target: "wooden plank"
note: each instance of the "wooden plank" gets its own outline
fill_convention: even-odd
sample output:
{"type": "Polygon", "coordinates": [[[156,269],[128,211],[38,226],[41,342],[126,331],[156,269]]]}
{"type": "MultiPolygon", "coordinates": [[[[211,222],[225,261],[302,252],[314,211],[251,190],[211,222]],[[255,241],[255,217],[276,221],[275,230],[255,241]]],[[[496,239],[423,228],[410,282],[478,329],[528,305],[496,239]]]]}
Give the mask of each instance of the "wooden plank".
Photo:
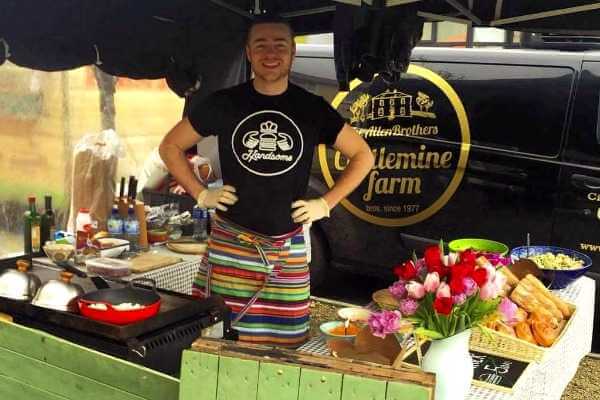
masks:
{"type": "Polygon", "coordinates": [[[53,394],[36,388],[24,382],[10,378],[0,374],[0,399],[15,400],[69,400],[64,397],[53,394]]]}
{"type": "Polygon", "coordinates": [[[178,399],[179,381],[172,377],[108,355],[83,347],[53,336],[41,331],[6,322],[0,320],[0,346],[10,350],[84,376],[99,382],[105,382],[127,392],[134,393],[149,400],[174,400],[178,399]]]}
{"type": "Polygon", "coordinates": [[[399,382],[388,382],[386,400],[433,400],[434,396],[433,397],[434,389],[432,388],[428,388],[407,383],[399,382]]]}
{"type": "Polygon", "coordinates": [[[219,357],[215,355],[190,351],[183,351],[180,385],[179,400],[215,400],[217,395],[218,376],[219,364],[219,357]]]}
{"type": "Polygon", "coordinates": [[[144,398],[118,389],[108,385],[65,370],[0,347],[0,374],[16,380],[26,382],[34,388],[73,400],[87,399],[102,400],[144,400],[144,398]]]}
{"type": "Polygon", "coordinates": [[[259,362],[251,360],[245,360],[233,357],[221,356],[219,360],[218,389],[217,387],[217,400],[256,400],[258,382],[259,362]]]}
{"type": "Polygon", "coordinates": [[[372,379],[353,375],[345,375],[343,379],[342,400],[385,400],[387,383],[385,381],[372,379]]]}
{"type": "Polygon", "coordinates": [[[343,376],[339,373],[303,368],[301,372],[299,395],[299,400],[340,400],[341,398],[343,376]]]}
{"type": "Polygon", "coordinates": [[[270,400],[274,399],[281,400],[298,400],[298,394],[300,375],[300,367],[267,362],[260,363],[260,364],[257,400],[270,400]]]}
{"type": "Polygon", "coordinates": [[[351,374],[385,380],[409,382],[432,388],[435,384],[435,375],[413,368],[404,367],[397,369],[387,366],[356,360],[334,358],[330,356],[325,356],[299,352],[283,349],[214,339],[200,338],[192,346],[192,350],[258,361],[267,360],[276,360],[283,364],[298,365],[305,367],[330,370],[344,374],[351,374]]]}

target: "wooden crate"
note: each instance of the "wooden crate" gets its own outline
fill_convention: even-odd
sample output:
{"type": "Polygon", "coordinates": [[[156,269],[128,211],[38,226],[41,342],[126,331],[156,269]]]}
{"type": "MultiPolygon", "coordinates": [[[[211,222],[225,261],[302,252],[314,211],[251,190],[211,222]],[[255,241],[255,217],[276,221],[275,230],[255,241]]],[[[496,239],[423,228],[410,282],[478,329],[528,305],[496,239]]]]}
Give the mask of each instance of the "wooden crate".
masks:
{"type": "Polygon", "coordinates": [[[0,399],[21,400],[172,400],[178,399],[179,381],[171,377],[137,365],[82,347],[40,331],[21,326],[4,320],[0,317],[0,399]]]}
{"type": "Polygon", "coordinates": [[[434,375],[413,369],[396,369],[386,366],[353,360],[344,360],[330,357],[212,339],[200,339],[193,344],[192,349],[184,352],[182,366],[180,388],[180,400],[362,400],[433,400],[434,396],[435,379],[434,375]]]}

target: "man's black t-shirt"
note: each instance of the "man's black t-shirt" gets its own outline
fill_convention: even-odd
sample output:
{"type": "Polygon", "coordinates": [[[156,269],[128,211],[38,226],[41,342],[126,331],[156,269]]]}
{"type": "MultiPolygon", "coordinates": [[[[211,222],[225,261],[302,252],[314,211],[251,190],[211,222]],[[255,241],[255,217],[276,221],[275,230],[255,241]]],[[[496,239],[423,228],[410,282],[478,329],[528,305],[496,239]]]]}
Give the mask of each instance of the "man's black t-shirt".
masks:
{"type": "Polygon", "coordinates": [[[197,105],[188,116],[191,125],[202,136],[216,135],[219,139],[219,154],[224,184],[232,185],[236,188],[239,201],[225,212],[218,212],[232,222],[259,233],[270,235],[278,235],[290,232],[297,228],[291,217],[291,204],[306,195],[315,146],[319,144],[333,145],[344,124],[343,118],[322,98],[291,84],[283,94],[274,96],[261,95],[254,88],[251,80],[241,85],[216,92],[197,105]]]}

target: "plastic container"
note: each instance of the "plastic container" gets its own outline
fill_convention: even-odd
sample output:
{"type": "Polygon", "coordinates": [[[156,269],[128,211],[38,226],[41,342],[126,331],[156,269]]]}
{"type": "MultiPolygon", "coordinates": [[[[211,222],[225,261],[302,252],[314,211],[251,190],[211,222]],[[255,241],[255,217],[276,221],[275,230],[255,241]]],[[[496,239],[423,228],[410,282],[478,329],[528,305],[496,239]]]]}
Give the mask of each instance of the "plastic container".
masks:
{"type": "Polygon", "coordinates": [[[102,276],[109,277],[121,277],[126,276],[131,274],[130,263],[126,261],[109,258],[99,257],[101,258],[94,258],[86,260],[86,265],[88,273],[95,274],[102,276]]]}
{"type": "Polygon", "coordinates": [[[193,217],[193,224],[193,239],[200,241],[205,241],[207,238],[208,216],[208,212],[207,209],[201,208],[197,206],[193,208],[192,219],[193,217]]]}

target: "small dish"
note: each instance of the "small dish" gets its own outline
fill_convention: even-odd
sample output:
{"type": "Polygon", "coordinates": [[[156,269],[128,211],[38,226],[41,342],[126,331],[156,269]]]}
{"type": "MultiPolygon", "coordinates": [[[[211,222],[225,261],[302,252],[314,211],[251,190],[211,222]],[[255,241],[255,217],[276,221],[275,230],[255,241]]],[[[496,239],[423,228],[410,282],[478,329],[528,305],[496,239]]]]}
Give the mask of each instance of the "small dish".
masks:
{"type": "Polygon", "coordinates": [[[351,323],[349,325],[346,329],[345,324],[347,323],[344,321],[329,321],[321,324],[319,328],[321,332],[325,337],[327,339],[341,339],[349,341],[353,341],[358,333],[359,329],[355,324],[351,323]],[[346,334],[343,332],[346,331],[346,334]]]}
{"type": "Polygon", "coordinates": [[[101,238],[96,240],[99,244],[100,248],[98,251],[98,257],[109,258],[115,258],[119,256],[124,252],[130,250],[130,242],[127,240],[115,238],[101,238]]]}
{"type": "Polygon", "coordinates": [[[338,310],[337,313],[339,317],[343,320],[348,320],[352,322],[356,321],[357,322],[362,322],[367,323],[368,319],[372,312],[366,308],[362,307],[346,307],[338,310]]]}

